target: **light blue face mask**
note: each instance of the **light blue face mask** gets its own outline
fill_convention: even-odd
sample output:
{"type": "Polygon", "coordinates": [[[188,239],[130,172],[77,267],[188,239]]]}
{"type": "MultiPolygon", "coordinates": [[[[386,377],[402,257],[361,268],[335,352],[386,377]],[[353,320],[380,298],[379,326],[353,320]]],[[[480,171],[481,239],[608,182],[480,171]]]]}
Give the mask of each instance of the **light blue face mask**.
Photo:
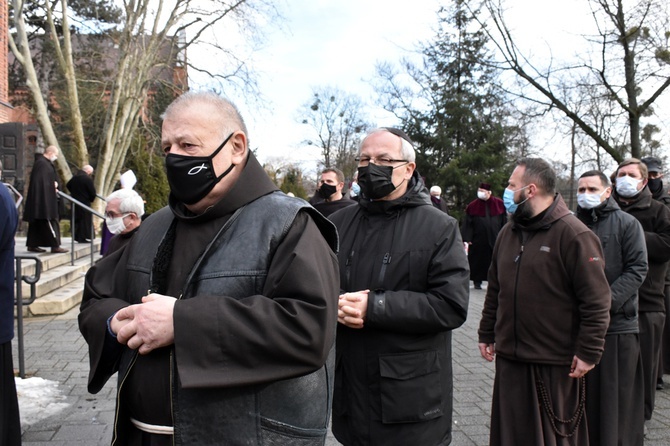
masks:
{"type": "Polygon", "coordinates": [[[503,197],[504,206],[509,213],[513,214],[517,211],[518,206],[526,202],[528,198],[527,198],[520,203],[514,203],[514,196],[515,192],[522,190],[528,187],[528,185],[516,190],[511,190],[507,188],[504,190],[503,197]]]}

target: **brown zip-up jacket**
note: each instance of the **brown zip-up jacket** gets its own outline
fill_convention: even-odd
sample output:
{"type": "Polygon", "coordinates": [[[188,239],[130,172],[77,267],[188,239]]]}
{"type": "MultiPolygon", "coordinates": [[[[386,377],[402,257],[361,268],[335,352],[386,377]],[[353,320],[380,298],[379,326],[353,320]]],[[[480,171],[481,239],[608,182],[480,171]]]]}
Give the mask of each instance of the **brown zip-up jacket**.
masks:
{"type": "Polygon", "coordinates": [[[597,364],[602,354],[605,336],[609,324],[610,290],[604,271],[604,261],[600,243],[596,235],[571,213],[558,193],[554,201],[541,218],[525,222],[511,221],[501,231],[497,239],[488,276],[488,285],[479,331],[479,343],[495,343],[496,354],[512,360],[553,365],[570,365],[574,355],[589,364],[597,364]]]}

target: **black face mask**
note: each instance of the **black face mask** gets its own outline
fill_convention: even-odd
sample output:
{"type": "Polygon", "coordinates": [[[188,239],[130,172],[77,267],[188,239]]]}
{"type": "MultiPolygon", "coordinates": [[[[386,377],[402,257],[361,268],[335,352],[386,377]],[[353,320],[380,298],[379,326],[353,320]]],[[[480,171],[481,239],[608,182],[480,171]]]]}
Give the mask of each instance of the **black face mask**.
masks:
{"type": "Polygon", "coordinates": [[[336,186],[325,183],[323,183],[320,187],[318,191],[320,196],[325,199],[329,199],[332,195],[336,193],[336,186]]]}
{"type": "Polygon", "coordinates": [[[663,188],[663,182],[661,178],[657,178],[653,179],[649,179],[648,182],[648,186],[653,195],[656,195],[662,192],[663,188]]]}
{"type": "Polygon", "coordinates": [[[232,132],[217,149],[210,156],[191,156],[172,154],[168,154],[165,161],[167,176],[171,192],[177,200],[185,204],[194,204],[198,202],[206,196],[222,178],[226,176],[233,168],[234,163],[224,172],[218,178],[215,174],[212,160],[221,150],[234,134],[232,132]]]}
{"type": "Polygon", "coordinates": [[[379,166],[371,162],[368,166],[358,167],[358,183],[361,189],[363,195],[370,199],[375,200],[385,197],[394,191],[396,188],[392,181],[392,175],[395,167],[389,166],[379,166]]]}

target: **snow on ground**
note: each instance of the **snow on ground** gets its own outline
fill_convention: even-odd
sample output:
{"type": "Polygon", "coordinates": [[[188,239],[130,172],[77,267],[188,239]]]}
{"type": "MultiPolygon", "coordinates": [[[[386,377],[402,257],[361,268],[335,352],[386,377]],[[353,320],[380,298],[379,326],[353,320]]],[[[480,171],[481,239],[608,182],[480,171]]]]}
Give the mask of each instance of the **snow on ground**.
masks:
{"type": "Polygon", "coordinates": [[[65,402],[66,398],[58,387],[60,383],[37,377],[22,379],[18,377],[15,378],[22,428],[33,424],[36,422],[57,414],[69,406],[69,404],[65,402]]]}

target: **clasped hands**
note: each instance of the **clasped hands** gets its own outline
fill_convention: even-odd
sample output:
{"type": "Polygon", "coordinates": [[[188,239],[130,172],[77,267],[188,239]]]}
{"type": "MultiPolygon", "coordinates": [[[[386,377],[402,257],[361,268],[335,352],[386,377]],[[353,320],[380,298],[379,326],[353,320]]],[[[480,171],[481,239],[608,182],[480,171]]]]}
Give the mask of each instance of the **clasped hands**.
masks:
{"type": "Polygon", "coordinates": [[[338,308],[338,322],[350,328],[359,329],[363,328],[367,310],[369,289],[361,291],[341,294],[339,297],[338,308]]]}
{"type": "Polygon", "coordinates": [[[138,349],[140,354],[147,354],[155,349],[173,344],[174,338],[173,309],[176,301],[174,297],[152,293],[142,298],[142,303],[128,306],[117,311],[110,323],[111,330],[117,335],[117,341],[133,349],[138,349]]]}

